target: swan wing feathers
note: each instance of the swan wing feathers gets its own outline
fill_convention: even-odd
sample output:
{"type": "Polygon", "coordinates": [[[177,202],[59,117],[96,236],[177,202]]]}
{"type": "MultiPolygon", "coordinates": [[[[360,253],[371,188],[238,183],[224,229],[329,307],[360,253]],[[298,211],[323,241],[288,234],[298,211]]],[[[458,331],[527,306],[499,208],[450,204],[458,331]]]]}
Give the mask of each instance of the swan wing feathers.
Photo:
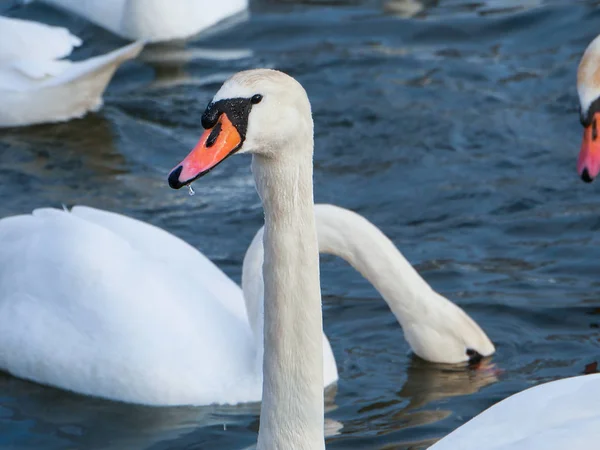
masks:
{"type": "Polygon", "coordinates": [[[204,286],[229,309],[231,313],[246,321],[247,318],[241,289],[207,257],[183,240],[164,230],[151,224],[122,215],[85,206],[75,206],[72,210],[72,214],[109,230],[124,239],[138,251],[143,252],[146,256],[171,266],[179,273],[184,274],[200,283],[204,286]]]}
{"type": "Polygon", "coordinates": [[[44,61],[63,58],[71,54],[73,48],[81,45],[82,41],[77,37],[64,28],[51,26],[36,22],[0,16],[0,63],[8,61],[23,59],[44,61]]]}
{"type": "Polygon", "coordinates": [[[66,70],[73,64],[69,61],[55,61],[53,60],[45,61],[26,59],[11,62],[11,66],[23,75],[35,80],[41,80],[47,77],[54,77],[58,76],[66,70]]]}
{"type": "MultiPolygon", "coordinates": [[[[252,355],[250,333],[247,326],[231,314],[197,277],[191,277],[177,265],[172,266],[169,260],[156,255],[169,239],[149,225],[145,227],[96,210],[76,208],[73,214],[53,209],[36,210],[32,215],[14,216],[0,220],[0,368],[21,377],[87,394],[151,404],[171,404],[213,402],[225,396],[221,380],[213,371],[239,373],[243,355],[252,355]],[[144,236],[153,238],[147,245],[156,244],[156,250],[146,252],[141,247],[144,236]],[[136,228],[140,236],[128,242],[127,235],[136,231],[127,227],[136,228]]],[[[191,265],[194,260],[189,249],[174,237],[170,243],[183,252],[181,257],[191,265]]]]}
{"type": "MultiPolygon", "coordinates": [[[[95,74],[100,74],[104,71],[110,70],[114,71],[122,62],[136,57],[145,45],[141,42],[135,42],[105,54],[75,62],[64,60],[57,61],[45,60],[29,60],[12,61],[5,65],[0,65],[0,89],[15,91],[26,91],[67,84],[78,79],[82,79],[95,74]]],[[[108,80],[101,84],[103,88],[108,80]]]]}

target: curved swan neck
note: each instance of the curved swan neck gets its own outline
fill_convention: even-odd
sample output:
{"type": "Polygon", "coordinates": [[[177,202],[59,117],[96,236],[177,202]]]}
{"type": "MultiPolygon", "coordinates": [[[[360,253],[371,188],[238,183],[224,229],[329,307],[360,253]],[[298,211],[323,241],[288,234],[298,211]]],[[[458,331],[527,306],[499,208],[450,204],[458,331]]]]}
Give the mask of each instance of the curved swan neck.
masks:
{"type": "Polygon", "coordinates": [[[422,311],[431,307],[431,302],[446,301],[443,297],[437,295],[400,252],[385,234],[365,218],[349,210],[331,205],[316,205],[317,227],[320,252],[336,255],[347,261],[373,285],[385,300],[402,326],[408,320],[418,320],[422,311]]]}
{"type": "Polygon", "coordinates": [[[314,214],[312,183],[312,134],[304,145],[310,145],[310,149],[285,149],[285,158],[269,158],[254,154],[252,166],[257,189],[262,200],[265,216],[263,277],[264,281],[264,339],[263,394],[257,450],[275,449],[324,450],[323,411],[322,322],[318,248],[314,214]]]}
{"type": "MultiPolygon", "coordinates": [[[[408,319],[421,317],[421,310],[431,307],[431,302],[438,302],[446,300],[434,292],[388,238],[373,224],[358,214],[340,207],[332,205],[315,205],[315,214],[319,248],[320,253],[332,254],[345,260],[371,283],[380,293],[401,324],[408,319]]],[[[257,232],[244,258],[242,281],[244,297],[251,327],[259,345],[262,338],[262,311],[263,288],[261,273],[263,261],[263,228],[257,232]]],[[[256,356],[262,361],[262,354],[256,356]]]]}

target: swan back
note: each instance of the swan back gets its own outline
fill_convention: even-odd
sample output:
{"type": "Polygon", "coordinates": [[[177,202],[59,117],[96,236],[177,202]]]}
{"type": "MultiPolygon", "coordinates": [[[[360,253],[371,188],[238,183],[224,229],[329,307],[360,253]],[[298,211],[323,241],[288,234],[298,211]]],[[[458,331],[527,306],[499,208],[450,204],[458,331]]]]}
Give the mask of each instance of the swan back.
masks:
{"type": "Polygon", "coordinates": [[[513,395],[494,405],[448,435],[430,448],[432,450],[476,450],[480,449],[493,450],[525,450],[574,449],[595,448],[600,440],[600,414],[597,401],[600,396],[600,373],[563,379],[539,385],[513,395]]]}
{"type": "Polygon", "coordinates": [[[36,210],[32,215],[13,216],[0,221],[0,368],[20,377],[84,394],[138,403],[160,405],[202,404],[253,401],[260,397],[260,374],[254,371],[254,348],[239,289],[205,257],[174,236],[162,230],[126,217],[89,208],[75,208],[72,213],[51,209],[36,210]],[[224,289],[215,296],[214,286],[224,289]],[[229,290],[233,298],[224,299],[229,290]]]}

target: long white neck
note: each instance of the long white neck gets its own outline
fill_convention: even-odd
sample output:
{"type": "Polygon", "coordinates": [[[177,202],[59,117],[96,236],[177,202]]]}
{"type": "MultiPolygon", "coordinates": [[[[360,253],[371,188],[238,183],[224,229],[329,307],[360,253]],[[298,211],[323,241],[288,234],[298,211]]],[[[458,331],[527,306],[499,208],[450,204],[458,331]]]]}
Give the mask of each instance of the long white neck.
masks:
{"type": "Polygon", "coordinates": [[[309,139],[297,141],[296,146],[310,145],[310,148],[286,149],[282,158],[268,158],[258,155],[253,156],[252,168],[258,192],[262,200],[265,216],[263,277],[264,281],[264,338],[263,393],[257,449],[324,450],[324,424],[322,321],[318,248],[314,214],[312,179],[312,134],[309,139]]]}

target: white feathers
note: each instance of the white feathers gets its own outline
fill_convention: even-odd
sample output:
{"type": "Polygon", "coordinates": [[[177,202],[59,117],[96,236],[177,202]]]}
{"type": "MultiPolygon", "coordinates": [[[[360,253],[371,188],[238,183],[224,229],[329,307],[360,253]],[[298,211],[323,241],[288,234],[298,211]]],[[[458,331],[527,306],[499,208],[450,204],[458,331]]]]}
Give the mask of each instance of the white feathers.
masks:
{"type": "MultiPolygon", "coordinates": [[[[157,405],[220,404],[261,401],[262,366],[256,364],[262,342],[252,335],[241,289],[204,255],[183,241],[161,229],[122,215],[85,207],[75,207],[71,212],[47,208],[34,211],[32,215],[12,216],[0,221],[0,368],[16,376],[80,393],[129,402],[157,405]]],[[[327,373],[324,378],[328,385],[338,380],[335,361],[328,342],[324,337],[327,373]]]]}
{"type": "Polygon", "coordinates": [[[207,0],[58,0],[41,0],[44,2],[74,13],[126,39],[155,42],[186,38],[204,30],[231,16],[246,10],[248,6],[248,0],[223,0],[217,1],[207,0]]]}
{"type": "Polygon", "coordinates": [[[20,126],[48,122],[56,122],[78,117],[101,106],[103,93],[114,72],[120,64],[129,59],[135,58],[143,47],[143,43],[134,43],[104,55],[77,62],[61,59],[70,54],[74,47],[81,45],[81,40],[65,29],[13,18],[0,17],[0,96],[3,100],[0,104],[0,127],[20,126]]]}
{"type": "Polygon", "coordinates": [[[564,379],[540,385],[518,393],[494,405],[432,446],[430,450],[554,450],[596,448],[600,438],[600,413],[597,400],[600,396],[600,374],[595,374],[564,379]]]}
{"type": "Polygon", "coordinates": [[[22,59],[26,57],[32,60],[55,60],[68,56],[74,48],[80,46],[82,42],[78,37],[73,35],[67,30],[63,28],[50,26],[36,22],[0,16],[0,34],[4,37],[0,41],[0,63],[22,59]]]}
{"type": "MultiPolygon", "coordinates": [[[[262,347],[263,260],[262,229],[257,233],[244,258],[243,291],[201,252],[164,230],[122,215],[77,205],[70,211],[63,209],[38,209],[31,214],[0,219],[0,340],[0,368],[21,377],[86,394],[148,404],[199,404],[259,401],[261,397],[262,347]],[[160,372],[160,382],[154,378],[160,372]]],[[[360,215],[332,205],[315,205],[315,212],[320,251],[337,255],[352,264],[380,291],[404,327],[405,336],[417,354],[434,361],[457,362],[466,360],[465,347],[470,347],[487,356],[495,350],[486,335],[462,310],[430,289],[384,234],[360,215]]],[[[338,381],[337,365],[328,341],[323,333],[325,386],[338,381]]]]}
{"type": "Polygon", "coordinates": [[[600,95],[600,36],[598,36],[588,45],[580,62],[577,75],[577,89],[582,113],[586,115],[591,105],[600,95]]]}

